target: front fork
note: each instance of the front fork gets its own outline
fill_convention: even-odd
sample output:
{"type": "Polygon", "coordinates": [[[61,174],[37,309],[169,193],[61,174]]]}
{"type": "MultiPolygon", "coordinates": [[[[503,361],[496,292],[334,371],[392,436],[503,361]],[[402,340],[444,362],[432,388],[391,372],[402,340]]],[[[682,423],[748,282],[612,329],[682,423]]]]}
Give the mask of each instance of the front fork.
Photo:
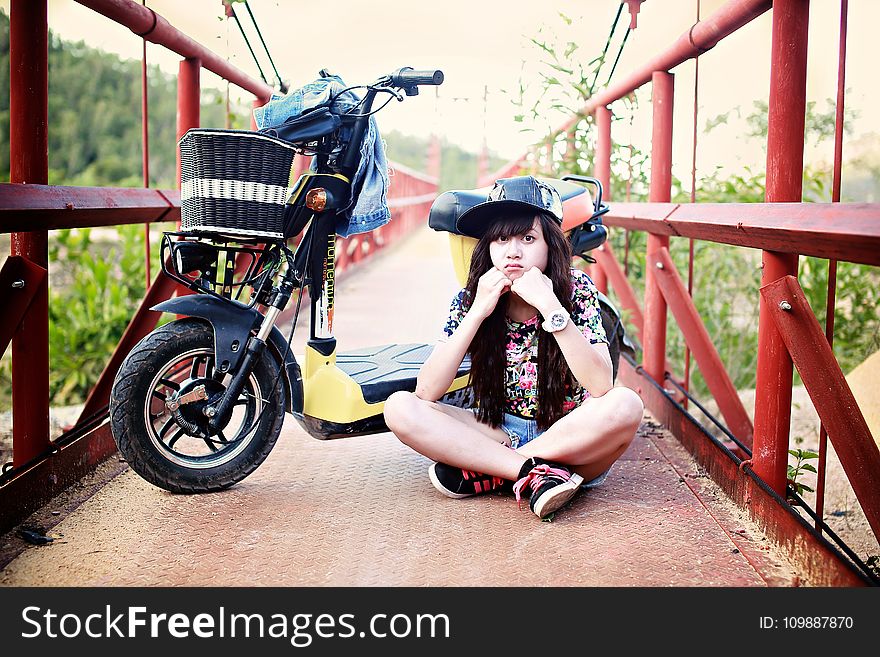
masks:
{"type": "Polygon", "coordinates": [[[236,402],[255,364],[266,347],[266,343],[279,315],[288,304],[294,289],[304,286],[307,276],[311,302],[310,337],[307,357],[315,351],[323,357],[332,357],[336,348],[336,341],[333,335],[333,319],[335,288],[335,250],[336,246],[335,213],[329,212],[313,218],[312,224],[306,232],[279,286],[275,291],[256,335],[249,338],[244,356],[218,403],[206,406],[204,412],[209,419],[208,428],[213,433],[219,432],[229,421],[236,402]],[[313,272],[321,272],[318,277],[313,272]]]}
{"type": "Polygon", "coordinates": [[[234,407],[255,364],[261,356],[266,347],[266,343],[278,317],[289,301],[296,284],[293,268],[289,267],[271,300],[267,311],[256,335],[248,339],[245,353],[237,370],[216,405],[210,404],[203,409],[208,419],[208,427],[211,433],[218,433],[230,420],[234,407]]]}

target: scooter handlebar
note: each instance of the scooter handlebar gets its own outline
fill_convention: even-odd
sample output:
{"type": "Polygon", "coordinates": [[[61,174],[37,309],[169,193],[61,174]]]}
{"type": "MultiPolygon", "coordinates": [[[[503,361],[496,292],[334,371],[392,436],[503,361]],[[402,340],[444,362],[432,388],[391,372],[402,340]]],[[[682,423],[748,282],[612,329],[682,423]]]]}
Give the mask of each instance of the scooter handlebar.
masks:
{"type": "Polygon", "coordinates": [[[414,70],[410,67],[403,67],[391,75],[391,82],[394,87],[408,87],[424,85],[439,85],[443,83],[444,79],[444,73],[440,70],[414,70]]]}

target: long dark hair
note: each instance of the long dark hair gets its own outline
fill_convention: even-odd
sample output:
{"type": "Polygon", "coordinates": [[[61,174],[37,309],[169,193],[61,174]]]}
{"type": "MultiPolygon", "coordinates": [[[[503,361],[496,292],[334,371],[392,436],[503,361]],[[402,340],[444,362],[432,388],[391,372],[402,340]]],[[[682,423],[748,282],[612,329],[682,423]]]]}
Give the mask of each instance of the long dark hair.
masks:
{"type": "MultiPolygon", "coordinates": [[[[471,359],[471,384],[478,407],[477,416],[480,421],[496,427],[502,423],[505,403],[506,333],[506,313],[510,296],[508,291],[502,295],[493,313],[483,321],[469,348],[471,359]]],[[[566,388],[574,383],[573,376],[555,339],[538,331],[538,364],[537,413],[535,418],[539,429],[546,429],[562,416],[566,388]]],[[[495,239],[525,234],[533,225],[536,212],[524,210],[505,214],[503,218],[493,223],[475,247],[471,260],[466,290],[466,299],[475,300],[477,287],[480,277],[492,268],[489,246],[495,239]]],[[[545,274],[552,281],[554,292],[567,312],[571,312],[571,246],[558,223],[544,213],[538,213],[539,222],[548,248],[548,260],[545,274]]]]}

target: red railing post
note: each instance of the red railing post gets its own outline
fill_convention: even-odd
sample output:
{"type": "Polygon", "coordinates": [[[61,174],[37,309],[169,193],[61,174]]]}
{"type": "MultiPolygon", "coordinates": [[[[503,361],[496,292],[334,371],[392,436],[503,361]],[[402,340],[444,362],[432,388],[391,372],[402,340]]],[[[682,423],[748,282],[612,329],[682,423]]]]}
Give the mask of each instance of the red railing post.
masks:
{"type": "Polygon", "coordinates": [[[880,478],[880,451],[830,346],[803,291],[794,276],[786,276],[761,288],[761,296],[768,301],[768,313],[774,321],[786,348],[798,370],[823,425],[828,428],[831,440],[844,471],[876,537],[880,537],[880,497],[876,493],[877,482],[880,478]]]}
{"type": "MultiPolygon", "coordinates": [[[[605,105],[596,108],[595,117],[597,133],[597,142],[594,163],[594,175],[602,184],[604,195],[603,200],[607,201],[611,199],[610,167],[611,147],[611,110],[605,105]]],[[[608,281],[607,274],[597,262],[590,269],[596,287],[604,293],[608,293],[608,281]]]]}
{"type": "MultiPolygon", "coordinates": [[[[178,89],[177,136],[178,141],[188,129],[198,127],[200,123],[200,73],[201,63],[199,59],[193,58],[182,59],[179,66],[178,89]]],[[[177,153],[177,180],[178,188],[180,187],[181,173],[180,169],[181,163],[179,147],[177,153]]]]}
{"type": "MultiPolygon", "coordinates": [[[[656,71],[652,77],[652,99],[653,111],[650,189],[649,200],[654,203],[662,203],[671,201],[672,124],[673,106],[674,76],[666,71],[656,71]]],[[[659,382],[663,383],[666,360],[666,334],[667,306],[656,280],[654,251],[669,247],[669,236],[648,234],[647,242],[644,336],[643,366],[650,376],[659,382]]]]}
{"type": "Polygon", "coordinates": [[[595,117],[597,136],[597,142],[594,163],[594,176],[602,183],[605,200],[611,200],[610,162],[611,154],[611,129],[612,111],[606,106],[596,107],[595,117]]]}
{"type": "MultiPolygon", "coordinates": [[[[809,0],[777,0],[773,6],[771,60],[767,152],[767,179],[765,197],[766,202],[801,202],[802,193],[809,0]]],[[[786,490],[793,368],[791,358],[767,307],[767,301],[762,297],[760,301],[756,388],[755,431],[753,449],[753,470],[779,494],[784,495],[786,490]]],[[[797,276],[798,258],[797,254],[763,251],[762,287],[788,275],[797,276]]]]}
{"type": "MultiPolygon", "coordinates": [[[[266,103],[260,98],[255,98],[252,102],[252,107],[254,110],[260,107],[266,103]]],[[[250,121],[250,129],[256,131],[257,129],[256,121],[253,112],[251,112],[250,121]]]]}
{"type": "MultiPolygon", "coordinates": [[[[48,42],[47,4],[44,0],[11,0],[10,12],[10,183],[46,184],[48,179],[48,42]]],[[[44,277],[12,340],[13,466],[19,467],[49,449],[49,360],[48,337],[48,281],[44,277]]],[[[22,257],[41,268],[48,269],[48,231],[15,232],[11,236],[11,255],[22,257]]]]}
{"type": "Polygon", "coordinates": [[[477,186],[481,186],[488,173],[488,149],[486,141],[484,137],[479,155],[478,154],[477,167],[477,186]]]}

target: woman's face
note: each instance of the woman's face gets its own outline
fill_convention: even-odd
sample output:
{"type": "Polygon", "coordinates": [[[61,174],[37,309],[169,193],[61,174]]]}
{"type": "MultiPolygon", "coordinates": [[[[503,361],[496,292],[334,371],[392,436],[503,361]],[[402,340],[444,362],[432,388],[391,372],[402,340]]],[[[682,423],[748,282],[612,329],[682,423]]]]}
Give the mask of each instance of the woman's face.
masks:
{"type": "Polygon", "coordinates": [[[500,237],[490,243],[489,252],[492,264],[512,280],[516,280],[532,267],[537,267],[541,272],[545,271],[548,261],[548,246],[545,240],[539,219],[535,217],[531,228],[525,233],[508,237],[500,237]]]}

